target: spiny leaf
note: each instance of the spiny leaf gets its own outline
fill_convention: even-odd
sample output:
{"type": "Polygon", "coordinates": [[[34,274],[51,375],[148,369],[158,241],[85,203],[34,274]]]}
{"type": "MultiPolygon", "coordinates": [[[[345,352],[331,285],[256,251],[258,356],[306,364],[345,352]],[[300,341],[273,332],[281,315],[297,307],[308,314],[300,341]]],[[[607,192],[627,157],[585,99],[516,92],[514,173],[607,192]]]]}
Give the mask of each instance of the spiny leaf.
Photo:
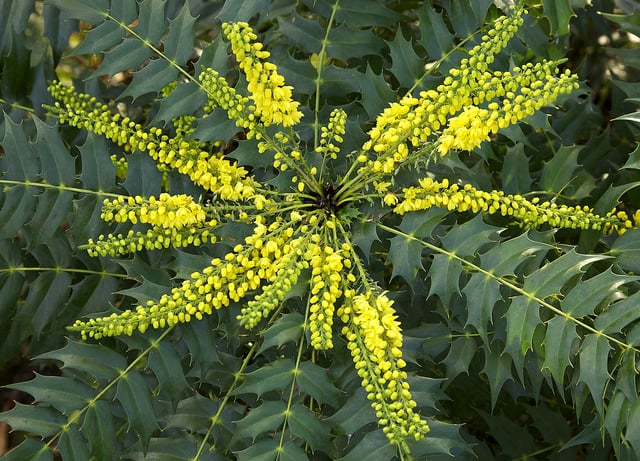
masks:
{"type": "Polygon", "coordinates": [[[324,36],[324,31],[318,22],[304,18],[295,12],[291,19],[278,18],[279,32],[285,36],[290,44],[307,53],[320,53],[322,46],[322,40],[324,36]]]}
{"type": "Polygon", "coordinates": [[[52,408],[43,406],[27,405],[16,402],[14,407],[10,410],[2,413],[1,418],[4,422],[11,426],[13,431],[25,431],[37,434],[42,437],[47,437],[57,433],[62,425],[67,421],[62,415],[52,408]]]}
{"type": "Polygon", "coordinates": [[[516,296],[511,301],[505,316],[507,323],[507,337],[504,352],[508,353],[512,357],[517,371],[521,373],[524,363],[524,357],[527,351],[532,348],[532,342],[535,330],[541,323],[538,304],[525,296],[516,296]]]}
{"type": "Polygon", "coordinates": [[[119,45],[104,53],[104,57],[100,67],[90,76],[93,78],[104,75],[111,76],[122,71],[134,69],[143,64],[152,54],[151,50],[142,42],[136,38],[125,38],[119,45]]]}
{"type": "Polygon", "coordinates": [[[370,406],[363,388],[359,388],[352,393],[347,401],[343,403],[337,411],[331,416],[327,420],[336,427],[332,431],[351,436],[361,428],[370,423],[376,421],[375,414],[370,406]]]}
{"type": "Polygon", "coordinates": [[[635,292],[629,297],[610,305],[601,313],[597,316],[594,322],[594,327],[604,333],[612,334],[620,332],[626,326],[634,322],[640,318],[640,313],[638,309],[638,300],[640,297],[640,292],[635,292]]]}
{"type": "Polygon", "coordinates": [[[582,268],[597,261],[607,259],[607,256],[599,255],[580,255],[573,249],[559,258],[547,264],[539,270],[526,277],[524,281],[524,290],[540,298],[544,298],[556,294],[560,294],[563,286],[573,277],[581,273],[582,268]]]}
{"type": "Polygon", "coordinates": [[[182,400],[178,403],[174,413],[163,418],[167,428],[188,428],[193,431],[196,428],[207,428],[211,423],[211,419],[218,409],[218,403],[211,400],[196,393],[191,397],[182,400]]]}
{"type": "Polygon", "coordinates": [[[305,361],[300,364],[299,370],[296,376],[296,384],[302,392],[312,397],[321,404],[325,404],[333,406],[339,397],[340,391],[329,378],[327,374],[327,370],[309,361],[305,361]]]}
{"type": "Polygon", "coordinates": [[[256,13],[268,10],[269,4],[269,0],[237,0],[232,2],[224,2],[221,10],[217,14],[217,18],[223,22],[234,21],[247,21],[253,17],[256,13]]]}
{"type": "Polygon", "coordinates": [[[621,285],[636,280],[636,277],[626,276],[613,273],[611,268],[608,269],[586,280],[582,280],[578,283],[567,293],[561,306],[564,311],[577,318],[594,314],[597,307],[606,299],[614,294],[621,285]]]}
{"type": "Polygon", "coordinates": [[[280,359],[273,362],[269,363],[250,373],[246,373],[244,382],[233,393],[237,395],[247,393],[253,393],[260,396],[266,392],[276,390],[283,390],[292,385],[295,367],[294,362],[290,359],[280,359]]]}
{"type": "Polygon", "coordinates": [[[53,454],[47,445],[41,440],[31,437],[27,437],[16,447],[11,450],[0,458],[3,461],[22,461],[26,460],[33,461],[53,461],[54,459],[53,454]]]}
{"type": "Polygon", "coordinates": [[[258,352],[258,354],[266,350],[271,347],[280,346],[288,342],[297,342],[300,338],[303,332],[303,326],[304,318],[298,313],[292,313],[288,314],[285,314],[280,317],[266,330],[262,333],[263,341],[258,352]]]}
{"type": "Polygon", "coordinates": [[[395,98],[395,94],[386,82],[382,73],[377,76],[367,63],[365,72],[362,78],[358,79],[359,87],[359,92],[361,96],[359,102],[363,107],[370,118],[374,118],[378,114],[395,98]]]}
{"type": "Polygon", "coordinates": [[[424,72],[424,59],[418,56],[413,47],[412,40],[404,38],[402,31],[398,29],[393,41],[387,43],[389,47],[392,64],[390,71],[402,88],[411,88],[424,72]]]}
{"type": "Polygon", "coordinates": [[[482,346],[484,352],[485,362],[482,371],[488,378],[491,392],[491,409],[495,408],[496,403],[501,390],[507,380],[514,380],[511,374],[512,360],[511,356],[497,351],[498,347],[494,345],[492,350],[488,343],[482,346]]]}
{"type": "Polygon", "coordinates": [[[367,3],[366,8],[362,9],[362,4],[357,0],[341,0],[338,8],[336,12],[335,19],[337,23],[346,23],[352,26],[369,27],[384,26],[389,27],[395,25],[400,17],[397,12],[389,8],[383,2],[375,2],[367,3]]]}
{"type": "Polygon", "coordinates": [[[165,341],[160,341],[151,351],[149,355],[149,367],[157,377],[161,392],[173,401],[177,401],[185,391],[190,389],[188,384],[185,378],[180,359],[174,346],[165,341]]]}
{"type": "Polygon", "coordinates": [[[60,437],[56,447],[60,452],[63,459],[72,461],[90,459],[89,448],[87,441],[76,424],[72,424],[65,427],[60,437]]]}
{"type": "Polygon", "coordinates": [[[579,372],[577,382],[586,384],[592,397],[599,415],[604,418],[604,395],[607,384],[611,379],[608,369],[608,356],[611,349],[611,346],[607,338],[598,334],[589,334],[582,341],[579,353],[579,372]]]}
{"type": "Polygon", "coordinates": [[[334,28],[330,31],[329,38],[327,45],[327,54],[330,58],[334,58],[343,61],[356,57],[362,58],[368,55],[377,55],[381,54],[381,50],[385,48],[385,42],[374,34],[370,29],[354,29],[342,25],[334,28]]]}
{"type": "Polygon", "coordinates": [[[138,22],[135,28],[136,32],[144,39],[153,44],[158,43],[164,32],[165,28],[165,11],[167,0],[143,0],[139,5],[138,22]]]}
{"type": "Polygon", "coordinates": [[[462,373],[468,374],[472,359],[478,351],[478,346],[475,339],[470,336],[460,336],[452,340],[447,356],[440,362],[445,365],[447,373],[447,379],[452,380],[457,376],[462,373]]]}
{"type": "Polygon", "coordinates": [[[490,0],[447,0],[443,2],[443,7],[447,12],[455,31],[456,35],[460,37],[471,35],[485,19],[487,11],[493,2],[490,0]]]}
{"type": "Polygon", "coordinates": [[[41,359],[56,360],[63,362],[65,368],[72,368],[81,372],[88,373],[97,378],[110,380],[116,378],[126,366],[125,358],[116,352],[109,349],[103,346],[90,344],[69,340],[63,348],[42,354],[35,358],[41,359]]]}
{"type": "Polygon", "coordinates": [[[560,389],[564,389],[564,377],[566,368],[572,365],[571,359],[573,354],[573,346],[575,341],[579,339],[576,329],[575,322],[561,316],[555,316],[546,324],[545,338],[543,343],[545,350],[544,361],[542,365],[542,369],[548,369],[552,376],[558,384],[560,389]]]}
{"type": "Polygon", "coordinates": [[[554,154],[551,160],[544,165],[540,182],[540,186],[545,190],[549,192],[560,193],[564,190],[569,183],[575,171],[578,167],[577,157],[584,146],[561,146],[554,154]]]}
{"type": "Polygon", "coordinates": [[[377,430],[365,433],[364,437],[343,457],[337,459],[340,461],[359,461],[363,459],[377,459],[382,460],[391,459],[395,452],[395,448],[389,444],[387,438],[381,430],[377,430]]]}
{"type": "Polygon", "coordinates": [[[188,1],[186,1],[179,13],[175,18],[169,21],[169,32],[164,43],[164,53],[176,63],[180,65],[184,65],[194,52],[193,48],[194,44],[194,26],[196,18],[191,15],[188,1]]]}
{"type": "Polygon", "coordinates": [[[444,53],[452,48],[453,42],[453,36],[448,29],[444,19],[440,13],[436,13],[430,5],[426,4],[417,10],[418,15],[420,35],[420,43],[425,49],[429,57],[433,60],[439,59],[444,53]]]}
{"type": "Polygon", "coordinates": [[[388,260],[392,263],[393,269],[391,277],[400,276],[406,281],[410,283],[415,279],[418,270],[423,269],[421,256],[423,247],[420,243],[412,239],[409,239],[401,235],[398,235],[390,239],[390,245],[388,255],[388,260]]]}
{"type": "Polygon", "coordinates": [[[87,438],[90,444],[92,453],[96,459],[105,460],[115,460],[117,456],[117,452],[114,448],[118,446],[113,416],[107,402],[100,400],[94,402],[86,411],[82,424],[82,431],[87,438]]]}
{"type": "Polygon", "coordinates": [[[106,21],[88,31],[83,41],[74,49],[69,54],[69,56],[76,56],[88,54],[97,54],[109,49],[122,42],[125,36],[125,32],[117,23],[110,21],[106,21]]]}
{"type": "Polygon", "coordinates": [[[431,283],[429,291],[429,296],[437,295],[444,305],[448,305],[452,295],[460,293],[460,277],[463,272],[463,267],[460,261],[452,258],[448,255],[436,254],[433,258],[429,271],[429,276],[431,283]]]}
{"type": "Polygon", "coordinates": [[[109,10],[109,0],[49,0],[48,3],[57,8],[68,18],[79,19],[94,24],[101,22],[105,17],[109,10]]]}
{"type": "Polygon", "coordinates": [[[501,170],[502,190],[507,194],[516,194],[528,192],[533,181],[529,173],[529,159],[524,153],[524,143],[519,143],[514,146],[508,146],[504,157],[502,171],[501,170]]]}
{"type": "Polygon", "coordinates": [[[85,384],[79,381],[68,377],[50,376],[43,375],[36,373],[35,379],[28,381],[10,384],[7,387],[31,394],[34,398],[36,402],[45,402],[50,404],[65,414],[70,414],[72,410],[78,409],[87,403],[93,396],[94,390],[85,384]]]}
{"type": "Polygon", "coordinates": [[[309,444],[313,451],[326,449],[330,441],[330,432],[328,426],[319,421],[314,413],[304,406],[295,403],[291,408],[288,420],[288,424],[292,433],[296,435],[309,444]]]}
{"type": "Polygon", "coordinates": [[[140,373],[136,371],[130,371],[122,376],[117,385],[116,397],[123,407],[127,415],[128,424],[138,435],[145,450],[147,449],[152,433],[159,428],[152,405],[151,398],[151,394],[148,387],[140,373]]]}
{"type": "Polygon", "coordinates": [[[529,233],[526,233],[499,243],[491,247],[487,252],[480,254],[480,266],[487,269],[493,274],[497,276],[510,276],[515,274],[518,267],[524,263],[530,258],[537,254],[551,250],[553,246],[546,243],[535,241],[531,239],[529,233]]]}
{"type": "Polygon", "coordinates": [[[487,224],[482,220],[482,216],[478,215],[472,219],[460,225],[454,226],[447,234],[440,238],[444,247],[449,251],[463,258],[473,257],[485,244],[494,242],[497,238],[501,229],[487,224]]]}
{"type": "Polygon", "coordinates": [[[265,401],[262,405],[256,408],[252,408],[246,416],[237,422],[237,429],[234,433],[231,442],[250,437],[253,442],[261,434],[280,428],[284,420],[285,416],[286,404],[281,401],[265,401]]]}
{"type": "Polygon", "coordinates": [[[148,64],[138,71],[133,73],[131,82],[120,95],[120,99],[127,97],[131,97],[134,101],[141,96],[150,93],[154,93],[158,94],[161,89],[166,85],[175,80],[178,74],[178,70],[169,64],[164,60],[160,58],[155,58],[150,60],[148,64]]]}

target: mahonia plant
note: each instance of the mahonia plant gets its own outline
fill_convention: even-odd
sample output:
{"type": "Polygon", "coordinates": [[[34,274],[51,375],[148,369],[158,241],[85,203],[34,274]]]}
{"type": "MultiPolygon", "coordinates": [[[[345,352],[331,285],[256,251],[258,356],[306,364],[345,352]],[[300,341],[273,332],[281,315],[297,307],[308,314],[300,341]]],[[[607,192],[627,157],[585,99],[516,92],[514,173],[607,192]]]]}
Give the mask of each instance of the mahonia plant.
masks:
{"type": "MultiPolygon", "coordinates": [[[[61,122],[105,137],[129,152],[145,152],[162,168],[176,170],[207,192],[198,200],[188,195],[165,192],[156,197],[121,196],[104,200],[101,218],[108,223],[145,224],[148,230],[97,236],[82,247],[92,256],[115,257],[145,250],[199,246],[217,242],[216,231],[232,221],[252,225],[251,234],[158,299],[122,312],[77,321],[68,328],[89,340],[166,328],[200,319],[234,303],[243,303],[236,321],[249,330],[280,313],[280,307],[294,287],[302,284],[306,293],[305,328],[311,349],[331,352],[338,331],[346,341],[358,374],[381,428],[403,457],[409,454],[408,440],[424,439],[430,428],[418,411],[407,378],[402,329],[391,298],[372,278],[352,239],[351,225],[377,219],[366,214],[368,202],[379,201],[392,213],[400,215],[437,206],[450,211],[497,214],[526,229],[548,225],[556,228],[587,229],[621,233],[634,226],[624,210],[598,215],[589,207],[571,207],[494,190],[483,191],[454,179],[437,180],[428,172],[414,186],[398,188],[394,183],[398,172],[421,162],[428,165],[453,152],[474,150],[502,129],[519,122],[578,87],[577,76],[558,69],[562,62],[545,60],[504,71],[491,70],[492,62],[521,26],[526,12],[521,5],[499,18],[435,89],[409,93],[396,102],[392,102],[376,119],[359,151],[347,152],[341,147],[348,134],[345,111],[334,108],[324,126],[319,127],[312,149],[306,147],[296,129],[303,117],[300,106],[256,34],[246,22],[225,22],[221,29],[246,80],[246,88],[235,88],[213,68],[200,68],[194,80],[205,95],[204,116],[222,108],[247,139],[255,139],[260,153],[271,158],[271,165],[286,180],[275,182],[261,180],[228,157],[217,145],[206,145],[191,137],[193,116],[175,119],[175,136],[158,127],[148,127],[113,112],[105,103],[56,81],[48,89],[57,102],[46,109],[61,122]]],[[[113,157],[120,175],[126,175],[126,161],[113,157]]],[[[169,85],[163,92],[168,95],[176,87],[169,85]]]]}

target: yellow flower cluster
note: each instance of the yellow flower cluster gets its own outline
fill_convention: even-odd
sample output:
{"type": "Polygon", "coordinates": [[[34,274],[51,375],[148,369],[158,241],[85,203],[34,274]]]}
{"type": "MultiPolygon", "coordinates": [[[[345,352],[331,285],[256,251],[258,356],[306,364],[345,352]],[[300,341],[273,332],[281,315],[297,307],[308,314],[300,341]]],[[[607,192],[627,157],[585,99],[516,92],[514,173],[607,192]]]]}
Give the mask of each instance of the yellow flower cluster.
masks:
{"type": "Polygon", "coordinates": [[[162,193],[157,198],[153,196],[146,199],[140,196],[119,197],[111,201],[107,199],[103,202],[101,218],[107,222],[130,222],[134,225],[138,222],[158,227],[179,229],[188,226],[196,226],[204,222],[207,216],[205,210],[189,196],[184,194],[176,195],[171,195],[167,193],[162,193]]]}
{"type": "Polygon", "coordinates": [[[315,149],[316,151],[326,157],[330,157],[332,159],[337,159],[337,154],[341,151],[339,146],[343,141],[343,136],[346,132],[345,128],[347,115],[342,109],[334,109],[330,115],[328,126],[321,128],[321,137],[319,145],[315,149]]]}
{"type": "Polygon", "coordinates": [[[348,244],[344,243],[342,248],[336,250],[331,246],[323,245],[319,234],[315,234],[312,238],[313,242],[309,245],[311,273],[309,318],[310,340],[311,346],[318,350],[325,350],[333,347],[332,337],[335,306],[336,302],[343,294],[342,286],[346,280],[355,281],[354,275],[350,274],[343,278],[343,270],[351,268],[351,261],[344,256],[350,252],[348,244]]]}
{"type": "Polygon", "coordinates": [[[212,155],[202,150],[196,141],[172,138],[164,134],[160,128],[151,128],[146,130],[139,124],[118,114],[113,115],[105,104],[97,102],[95,98],[85,94],[80,94],[58,82],[49,85],[49,91],[58,101],[54,107],[49,107],[50,111],[58,116],[61,122],[96,133],[109,139],[129,152],[137,150],[148,153],[154,160],[165,164],[188,176],[196,184],[219,195],[226,200],[237,200],[250,198],[254,195],[255,185],[253,180],[247,177],[247,171],[243,168],[235,165],[224,158],[212,155]]]}
{"type": "Polygon", "coordinates": [[[128,163],[125,157],[120,158],[115,154],[110,156],[112,163],[116,168],[116,177],[120,179],[126,179],[128,172],[128,163]]]}
{"type": "Polygon", "coordinates": [[[209,112],[218,107],[225,110],[229,119],[235,121],[237,126],[247,129],[247,134],[249,138],[254,137],[255,119],[255,115],[247,113],[246,105],[250,98],[238,94],[235,89],[230,86],[224,77],[220,76],[218,72],[210,68],[203,68],[198,78],[207,95],[208,101],[204,108],[205,112],[209,112]]]}
{"type": "Polygon", "coordinates": [[[523,228],[535,228],[545,224],[558,228],[581,229],[591,229],[621,233],[634,226],[625,212],[613,210],[604,216],[595,215],[589,207],[575,207],[557,204],[549,201],[541,202],[539,198],[535,198],[530,201],[519,195],[509,195],[501,191],[486,192],[478,190],[469,185],[449,184],[447,178],[439,182],[429,178],[424,178],[419,181],[419,187],[403,188],[404,198],[393,210],[399,214],[436,207],[463,212],[470,211],[474,213],[483,212],[512,217],[523,228]]]}
{"type": "Polygon", "coordinates": [[[103,337],[122,335],[132,335],[135,330],[143,333],[150,327],[157,329],[197,319],[202,319],[203,315],[210,315],[213,309],[218,309],[229,306],[231,301],[237,302],[261,286],[262,281],[274,279],[280,267],[274,262],[295,250],[294,246],[285,244],[292,234],[292,229],[277,222],[268,227],[259,218],[253,234],[245,238],[245,245],[238,244],[223,259],[214,258],[209,266],[202,271],[191,274],[191,278],[161,297],[157,304],[150,300],[146,306],[138,306],[134,309],[84,321],[78,320],[69,329],[80,333],[83,339],[92,338],[99,339],[103,337]]]}
{"type": "Polygon", "coordinates": [[[409,156],[410,148],[424,148],[429,141],[437,141],[439,154],[444,155],[453,149],[470,150],[478,146],[499,129],[522,120],[540,108],[556,99],[558,95],[573,90],[577,85],[577,77],[565,72],[557,77],[558,63],[547,61],[515,68],[512,72],[489,71],[489,67],[495,56],[509,41],[523,22],[523,8],[517,8],[513,15],[498,19],[488,34],[482,37],[481,43],[469,51],[469,57],[462,60],[458,68],[451,69],[443,82],[435,90],[421,91],[418,98],[408,94],[396,103],[391,104],[376,120],[376,126],[369,131],[369,139],[363,146],[363,151],[372,151],[374,158],[369,160],[363,168],[374,173],[390,174],[409,156]]]}
{"type": "Polygon", "coordinates": [[[271,54],[263,49],[262,43],[256,42],[257,36],[246,22],[236,22],[222,24],[222,31],[231,44],[232,49],[240,68],[245,73],[251,98],[254,104],[253,111],[265,126],[276,124],[288,127],[297,124],[303,115],[298,109],[299,103],[292,99],[292,87],[284,85],[284,78],[278,74],[276,66],[266,60],[271,54]]]}
{"type": "Polygon", "coordinates": [[[101,256],[117,256],[145,250],[157,250],[171,248],[180,248],[188,246],[199,246],[205,243],[215,242],[216,238],[212,231],[217,221],[211,220],[204,227],[167,228],[152,228],[144,232],[129,230],[126,235],[116,234],[100,235],[97,241],[89,239],[87,245],[80,248],[86,249],[89,255],[94,257],[101,256]]]}
{"type": "Polygon", "coordinates": [[[303,259],[303,246],[307,239],[301,238],[297,238],[286,243],[283,248],[283,255],[273,262],[273,275],[267,280],[268,284],[264,287],[263,291],[252,300],[248,302],[246,306],[241,309],[241,314],[237,317],[241,325],[248,329],[253,328],[274,309],[282,302],[291,289],[293,285],[295,285],[302,270],[308,268],[308,262],[303,259]]]}
{"type": "Polygon", "coordinates": [[[402,357],[402,332],[390,299],[383,293],[379,294],[367,293],[354,296],[350,303],[344,305],[338,309],[338,314],[345,324],[341,331],[348,341],[348,345],[358,374],[380,424],[391,443],[401,446],[408,452],[405,439],[410,436],[416,440],[422,439],[429,430],[427,423],[415,411],[416,403],[412,398],[405,369],[406,364],[402,357]]]}

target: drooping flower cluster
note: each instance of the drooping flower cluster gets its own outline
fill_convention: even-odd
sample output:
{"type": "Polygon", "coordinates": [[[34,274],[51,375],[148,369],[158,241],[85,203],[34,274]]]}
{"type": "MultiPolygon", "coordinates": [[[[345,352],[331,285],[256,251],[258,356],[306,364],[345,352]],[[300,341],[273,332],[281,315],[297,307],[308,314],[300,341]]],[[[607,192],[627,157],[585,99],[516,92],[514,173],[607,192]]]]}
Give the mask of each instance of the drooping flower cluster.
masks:
{"type": "Polygon", "coordinates": [[[468,184],[461,186],[457,184],[449,184],[449,180],[435,181],[430,178],[419,179],[419,187],[403,188],[404,199],[393,210],[399,214],[436,207],[463,212],[470,211],[474,213],[483,212],[502,215],[514,220],[523,228],[536,228],[545,224],[559,228],[600,230],[609,233],[615,231],[622,233],[634,225],[624,211],[612,211],[603,216],[596,215],[591,208],[561,205],[548,201],[542,202],[536,197],[530,201],[519,195],[509,195],[501,191],[486,192],[478,190],[468,184]]]}
{"type": "Polygon", "coordinates": [[[77,321],[70,329],[79,332],[84,339],[144,332],[150,328],[162,328],[202,317],[234,303],[243,303],[238,320],[245,328],[253,328],[279,310],[294,285],[305,282],[307,289],[306,327],[311,347],[322,351],[334,347],[336,317],[344,323],[342,329],[363,387],[389,440],[408,453],[407,439],[422,439],[430,428],[418,413],[407,382],[400,325],[389,297],[369,278],[365,263],[355,250],[351,226],[354,219],[373,220],[378,216],[363,216],[367,201],[376,198],[399,215],[436,206],[453,211],[497,213],[511,217],[524,227],[550,226],[624,231],[630,224],[627,216],[615,211],[601,218],[588,209],[532,200],[426,178],[402,191],[394,190],[394,174],[411,160],[457,149],[472,150],[502,128],[517,122],[576,86],[576,77],[568,73],[557,75],[558,63],[545,61],[504,72],[491,71],[489,65],[522,23],[523,8],[518,8],[511,16],[500,18],[457,68],[452,69],[437,88],[408,95],[388,107],[377,119],[361,149],[349,155],[346,171],[336,169],[345,135],[347,114],[341,109],[333,110],[326,127],[317,127],[312,147],[290,129],[302,118],[291,91],[246,23],[224,24],[222,30],[246,79],[248,95],[238,90],[214,69],[203,68],[195,79],[208,97],[203,115],[220,108],[250,137],[258,140],[258,153],[272,156],[273,174],[291,170],[290,180],[261,184],[248,171],[219,154],[211,154],[194,139],[185,138],[189,122],[179,121],[181,132],[172,138],[158,128],[143,128],[141,124],[110,113],[107,106],[59,84],[51,85],[51,94],[60,101],[49,110],[64,122],[106,136],[129,152],[146,151],[153,159],[189,176],[194,183],[213,194],[215,200],[202,204],[187,196],[163,194],[155,198],[131,197],[105,201],[102,216],[104,220],[150,226],[149,230],[101,237],[85,246],[91,255],[111,256],[149,249],[217,242],[217,231],[223,221],[239,220],[253,225],[252,232],[229,250],[157,300],[117,314],[77,321]]]}

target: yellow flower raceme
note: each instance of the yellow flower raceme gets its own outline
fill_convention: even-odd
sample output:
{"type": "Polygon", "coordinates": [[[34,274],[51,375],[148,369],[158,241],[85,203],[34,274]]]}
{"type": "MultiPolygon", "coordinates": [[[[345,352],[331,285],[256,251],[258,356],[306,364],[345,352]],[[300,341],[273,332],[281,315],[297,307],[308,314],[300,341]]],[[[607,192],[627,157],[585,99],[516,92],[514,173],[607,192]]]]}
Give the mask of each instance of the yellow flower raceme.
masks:
{"type": "Polygon", "coordinates": [[[206,213],[202,207],[194,201],[192,197],[184,194],[172,195],[163,192],[159,197],[150,196],[147,200],[139,196],[120,197],[111,201],[107,199],[103,204],[101,218],[107,222],[124,222],[128,221],[134,224],[138,222],[158,227],[180,229],[187,226],[197,226],[206,220],[206,213]]]}
{"type": "MultiPolygon", "coordinates": [[[[335,306],[337,301],[343,295],[343,285],[346,280],[355,281],[354,277],[350,274],[343,278],[342,272],[351,267],[351,261],[344,256],[350,252],[348,244],[343,244],[344,248],[335,249],[329,245],[325,246],[318,238],[309,246],[311,274],[309,318],[310,342],[315,349],[325,350],[333,347],[332,337],[335,306]]],[[[320,237],[316,233],[315,237],[320,237]]]]}
{"type": "Polygon", "coordinates": [[[556,204],[552,202],[541,202],[537,197],[530,201],[519,195],[509,195],[501,191],[486,192],[475,189],[469,184],[462,186],[451,184],[445,179],[439,182],[429,178],[419,180],[419,187],[403,188],[404,198],[393,210],[399,214],[436,207],[463,212],[470,211],[474,213],[483,212],[511,217],[523,228],[535,228],[545,224],[558,228],[601,230],[608,233],[615,231],[621,233],[634,226],[625,212],[613,210],[604,216],[595,215],[589,207],[574,207],[556,204]]]}
{"type": "Polygon", "coordinates": [[[88,95],[78,93],[56,81],[48,87],[50,92],[59,102],[48,109],[59,117],[61,123],[65,122],[73,126],[84,129],[106,137],[130,152],[137,150],[148,153],[154,160],[166,164],[181,173],[189,176],[194,183],[219,195],[226,200],[250,199],[254,194],[256,185],[253,180],[247,177],[247,172],[244,168],[234,165],[227,159],[210,154],[202,150],[196,141],[172,138],[164,134],[160,128],[143,129],[141,125],[127,118],[123,118],[118,114],[111,114],[109,108],[88,95]]]}
{"type": "Polygon", "coordinates": [[[245,73],[251,100],[254,102],[253,111],[265,126],[276,124],[288,127],[297,124],[303,115],[298,109],[299,103],[292,99],[292,87],[284,85],[284,78],[278,74],[276,66],[272,63],[266,60],[270,55],[269,51],[263,50],[262,44],[255,41],[257,36],[246,22],[236,22],[222,24],[222,31],[231,44],[232,50],[237,60],[239,66],[245,73]]]}
{"type": "Polygon", "coordinates": [[[352,300],[338,309],[338,314],[345,323],[342,332],[347,339],[355,367],[381,426],[390,441],[404,447],[407,452],[406,438],[422,439],[430,429],[427,424],[415,411],[416,403],[412,398],[409,386],[406,380],[408,374],[402,369],[407,365],[402,358],[402,338],[401,329],[391,302],[385,294],[364,293],[354,296],[352,300]]]}

